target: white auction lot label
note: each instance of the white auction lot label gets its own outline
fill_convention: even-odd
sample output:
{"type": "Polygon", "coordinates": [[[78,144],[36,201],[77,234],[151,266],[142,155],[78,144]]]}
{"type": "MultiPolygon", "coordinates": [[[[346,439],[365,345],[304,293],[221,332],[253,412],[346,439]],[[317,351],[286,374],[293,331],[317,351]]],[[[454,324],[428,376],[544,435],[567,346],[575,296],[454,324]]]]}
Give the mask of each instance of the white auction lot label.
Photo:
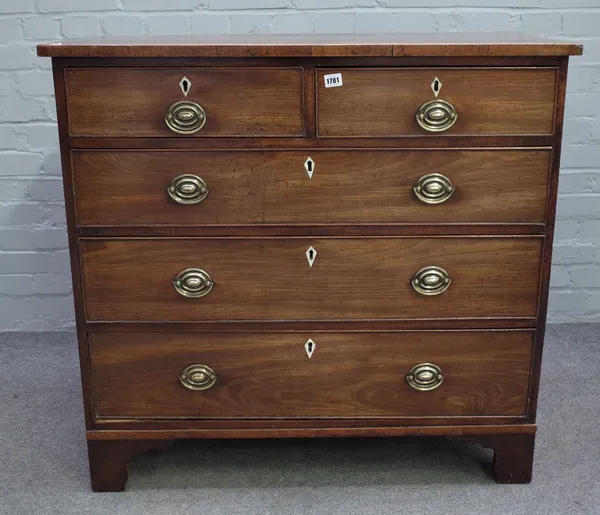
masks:
{"type": "Polygon", "coordinates": [[[333,74],[330,74],[324,75],[324,83],[326,88],[337,87],[339,87],[343,85],[342,77],[342,73],[337,73],[333,74]]]}

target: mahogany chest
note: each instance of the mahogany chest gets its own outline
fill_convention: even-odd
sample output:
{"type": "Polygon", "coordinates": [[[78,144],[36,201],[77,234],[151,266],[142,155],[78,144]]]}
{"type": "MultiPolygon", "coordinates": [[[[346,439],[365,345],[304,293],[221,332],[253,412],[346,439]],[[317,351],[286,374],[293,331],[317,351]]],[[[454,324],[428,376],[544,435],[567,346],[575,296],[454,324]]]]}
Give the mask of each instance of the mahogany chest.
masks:
{"type": "Polygon", "coordinates": [[[129,458],[179,438],[260,438],[432,435],[467,437],[495,450],[494,471],[499,483],[523,483],[531,481],[537,400],[548,293],[568,57],[582,52],[578,45],[516,35],[265,36],[77,41],[40,45],[37,53],[53,59],[92,488],[97,491],[124,490],[129,458]]]}

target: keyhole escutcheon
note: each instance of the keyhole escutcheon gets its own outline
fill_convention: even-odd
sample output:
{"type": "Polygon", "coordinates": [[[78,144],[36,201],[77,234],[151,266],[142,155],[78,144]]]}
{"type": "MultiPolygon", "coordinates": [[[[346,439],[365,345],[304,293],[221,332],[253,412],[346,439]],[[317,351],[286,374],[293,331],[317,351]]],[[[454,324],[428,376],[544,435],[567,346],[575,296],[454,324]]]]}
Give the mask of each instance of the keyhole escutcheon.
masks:
{"type": "Polygon", "coordinates": [[[310,360],[316,348],[316,344],[312,339],[308,339],[305,344],[305,350],[310,360]]]}
{"type": "Polygon", "coordinates": [[[313,179],[312,178],[315,168],[315,164],[314,160],[310,157],[308,157],[304,163],[304,167],[309,179],[313,179]]]}
{"type": "Polygon", "coordinates": [[[437,77],[436,76],[431,84],[431,88],[433,92],[435,97],[437,98],[439,94],[442,87],[442,85],[441,80],[437,77]]]}
{"type": "Polygon", "coordinates": [[[186,98],[191,88],[191,82],[187,77],[183,77],[180,82],[179,85],[181,90],[186,98]]]}
{"type": "Polygon", "coordinates": [[[310,268],[312,268],[317,256],[317,252],[315,248],[312,246],[307,249],[307,250],[305,254],[310,268]]]}

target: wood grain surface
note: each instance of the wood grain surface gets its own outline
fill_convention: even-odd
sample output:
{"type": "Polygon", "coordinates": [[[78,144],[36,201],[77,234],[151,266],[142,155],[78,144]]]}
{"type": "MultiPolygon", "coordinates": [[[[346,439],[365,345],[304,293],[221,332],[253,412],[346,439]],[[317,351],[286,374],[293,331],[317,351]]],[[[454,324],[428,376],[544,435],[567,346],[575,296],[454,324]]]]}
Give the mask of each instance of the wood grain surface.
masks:
{"type": "Polygon", "coordinates": [[[72,159],[78,225],[101,226],[167,225],[180,226],[223,225],[343,223],[350,224],[407,223],[543,223],[547,196],[550,153],[548,149],[516,150],[448,150],[364,151],[307,149],[303,151],[202,152],[184,151],[73,151],[72,159]],[[201,204],[189,205],[176,204],[167,194],[167,188],[173,178],[182,173],[197,175],[207,183],[211,193],[201,204]],[[437,205],[427,205],[417,199],[412,190],[421,176],[439,172],[449,178],[456,190],[447,202],[437,205]],[[315,163],[311,180],[304,165],[309,155],[315,163]]]}
{"type": "Polygon", "coordinates": [[[303,112],[303,68],[259,68],[241,67],[233,68],[79,69],[66,69],[67,106],[70,136],[113,136],[124,137],[141,136],[182,138],[220,136],[250,137],[267,136],[300,136],[304,135],[303,112]],[[183,99],[199,103],[206,111],[206,123],[203,129],[193,136],[183,136],[171,132],[165,124],[165,113],[170,105],[183,99]],[[178,85],[185,75],[192,83],[186,98],[178,85]]]}
{"type": "Polygon", "coordinates": [[[214,57],[226,57],[295,56],[299,57],[320,56],[464,56],[552,56],[581,55],[582,47],[571,42],[535,37],[517,33],[483,33],[376,34],[269,34],[141,37],[108,37],[72,40],[38,45],[37,50],[39,56],[66,57],[214,57]]]}
{"type": "Polygon", "coordinates": [[[416,123],[415,113],[423,103],[436,99],[430,86],[437,76],[442,84],[438,98],[451,103],[459,114],[456,123],[444,133],[431,133],[431,138],[439,139],[447,135],[539,135],[552,133],[557,76],[556,68],[440,68],[402,69],[386,68],[372,69],[332,68],[317,70],[317,134],[322,137],[365,137],[419,135],[429,134],[416,123]],[[341,72],[344,86],[325,88],[324,75],[341,72]]]}
{"type": "Polygon", "coordinates": [[[473,238],[326,238],[184,239],[82,240],[81,247],[87,318],[91,320],[187,321],[202,320],[405,319],[431,319],[465,317],[530,317],[536,315],[542,242],[540,238],[473,238]],[[410,286],[411,277],[424,266],[440,266],[447,271],[453,282],[447,291],[435,297],[419,295],[410,286]],[[186,268],[199,268],[209,273],[216,285],[208,295],[194,299],[184,298],[175,291],[172,280],[186,268]],[[318,251],[314,265],[310,268],[305,254],[311,245],[318,251]]]}
{"type": "Polygon", "coordinates": [[[97,417],[217,417],[329,417],[487,415],[520,415],[525,414],[532,347],[532,332],[421,332],[397,334],[381,333],[276,334],[134,333],[90,333],[91,359],[97,417]],[[413,390],[404,377],[415,364],[432,361],[441,368],[444,378],[440,388],[427,392],[413,390]],[[215,385],[207,391],[190,391],[179,383],[179,373],[190,364],[204,364],[213,368],[218,377],[215,385]],[[303,345],[309,337],[314,339],[317,347],[309,360],[303,345]]]}

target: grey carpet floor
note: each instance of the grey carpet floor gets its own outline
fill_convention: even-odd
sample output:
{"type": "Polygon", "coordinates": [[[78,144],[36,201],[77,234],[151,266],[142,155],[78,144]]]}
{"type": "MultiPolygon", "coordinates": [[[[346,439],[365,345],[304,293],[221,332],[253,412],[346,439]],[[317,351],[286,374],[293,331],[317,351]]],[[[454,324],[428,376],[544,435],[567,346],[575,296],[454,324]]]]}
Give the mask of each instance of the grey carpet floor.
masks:
{"type": "Polygon", "coordinates": [[[527,485],[497,485],[490,476],[490,450],[437,438],[181,442],[169,451],[135,458],[130,466],[130,478],[126,493],[93,494],[89,487],[75,338],[73,333],[0,333],[0,514],[88,514],[169,515],[203,513],[214,515],[319,514],[420,514],[459,515],[481,514],[576,515],[600,514],[600,325],[550,325],[544,359],[533,484],[527,485]]]}

